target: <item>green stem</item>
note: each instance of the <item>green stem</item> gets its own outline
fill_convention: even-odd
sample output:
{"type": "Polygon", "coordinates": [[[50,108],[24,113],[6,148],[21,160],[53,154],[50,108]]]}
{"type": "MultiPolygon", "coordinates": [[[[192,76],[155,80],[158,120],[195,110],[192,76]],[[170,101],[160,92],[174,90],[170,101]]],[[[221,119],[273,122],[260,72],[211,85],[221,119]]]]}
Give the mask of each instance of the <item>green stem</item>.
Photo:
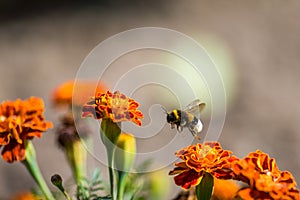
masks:
{"type": "Polygon", "coordinates": [[[40,188],[47,200],[55,200],[55,199],[50,191],[40,171],[38,164],[36,160],[36,157],[35,150],[33,145],[29,140],[26,145],[26,157],[24,161],[21,162],[26,166],[26,167],[29,172],[36,182],[40,188]]]}
{"type": "Polygon", "coordinates": [[[68,199],[66,200],[72,200],[72,198],[70,197],[66,191],[63,191],[64,196],[68,199]]]}
{"type": "Polygon", "coordinates": [[[110,182],[110,192],[113,200],[115,200],[115,193],[114,195],[115,187],[115,171],[113,167],[114,155],[114,149],[107,149],[108,166],[110,182]]]}
{"type": "Polygon", "coordinates": [[[118,185],[117,196],[117,200],[123,200],[124,198],[125,185],[126,185],[127,172],[119,171],[118,169],[118,185]]]}
{"type": "Polygon", "coordinates": [[[108,162],[108,166],[110,182],[110,188],[112,199],[115,200],[116,198],[114,193],[115,187],[115,181],[114,176],[115,178],[114,163],[114,154],[116,146],[115,145],[121,132],[120,123],[116,123],[112,121],[112,120],[108,118],[104,118],[101,123],[100,136],[102,141],[106,148],[108,162]]]}

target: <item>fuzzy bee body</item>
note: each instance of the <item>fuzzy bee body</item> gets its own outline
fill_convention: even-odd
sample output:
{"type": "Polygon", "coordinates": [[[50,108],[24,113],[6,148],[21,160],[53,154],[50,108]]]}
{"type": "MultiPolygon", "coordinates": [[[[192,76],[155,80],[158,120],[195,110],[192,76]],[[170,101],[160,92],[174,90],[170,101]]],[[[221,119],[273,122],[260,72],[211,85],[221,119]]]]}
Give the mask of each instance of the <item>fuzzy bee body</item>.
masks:
{"type": "Polygon", "coordinates": [[[181,132],[182,131],[184,127],[188,128],[189,130],[195,138],[200,139],[198,135],[202,130],[203,126],[202,123],[199,118],[198,118],[193,114],[191,112],[196,110],[196,111],[200,112],[206,104],[204,103],[199,100],[196,100],[189,104],[185,110],[174,109],[171,113],[167,113],[167,122],[171,124],[172,129],[176,127],[179,132],[181,132]]]}

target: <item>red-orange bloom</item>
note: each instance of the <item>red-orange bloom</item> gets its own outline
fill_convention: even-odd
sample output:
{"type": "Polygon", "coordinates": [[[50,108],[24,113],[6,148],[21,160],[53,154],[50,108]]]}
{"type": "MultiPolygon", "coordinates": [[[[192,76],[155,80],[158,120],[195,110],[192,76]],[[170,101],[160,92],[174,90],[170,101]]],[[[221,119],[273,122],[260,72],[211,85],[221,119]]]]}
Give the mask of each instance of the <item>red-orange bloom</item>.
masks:
{"type": "Polygon", "coordinates": [[[232,180],[228,180],[216,179],[215,177],[214,182],[214,186],[212,199],[217,200],[234,200],[237,193],[240,188],[237,183],[232,180]]]}
{"type": "Polygon", "coordinates": [[[257,152],[252,152],[245,158],[233,163],[232,167],[235,174],[235,179],[240,180],[248,184],[249,186],[239,191],[238,195],[243,199],[272,199],[300,200],[299,191],[296,187],[296,183],[291,173],[287,172],[288,171],[283,172],[279,170],[275,162],[275,160],[259,150],[255,151],[257,152]]]}
{"type": "MultiPolygon", "coordinates": [[[[231,180],[227,180],[214,178],[214,184],[213,193],[211,199],[212,200],[238,200],[235,198],[240,186],[239,188],[238,184],[231,180]]],[[[182,190],[174,200],[197,200],[196,192],[195,191],[195,187],[192,187],[188,190],[182,190]]]]}
{"type": "Polygon", "coordinates": [[[232,152],[227,150],[223,150],[218,142],[208,142],[203,145],[201,144],[192,145],[177,152],[176,156],[182,159],[182,162],[175,163],[175,168],[169,172],[169,175],[178,175],[174,177],[174,179],[176,184],[186,189],[190,188],[191,186],[195,186],[199,184],[201,180],[202,176],[204,172],[210,173],[212,175],[217,178],[226,179],[230,179],[233,175],[231,168],[231,163],[238,158],[231,156],[232,152]]]}
{"type": "Polygon", "coordinates": [[[21,161],[25,159],[25,141],[33,139],[35,137],[41,137],[43,132],[52,127],[52,123],[44,121],[44,105],[42,99],[35,97],[31,97],[28,99],[23,101],[18,98],[15,102],[11,101],[5,101],[0,104],[0,148],[3,147],[2,154],[3,159],[8,162],[21,161]]]}
{"type": "Polygon", "coordinates": [[[16,195],[15,194],[12,198],[12,200],[34,200],[43,199],[40,197],[38,197],[33,194],[29,192],[23,192],[25,193],[20,193],[16,195]]]}
{"type": "Polygon", "coordinates": [[[98,93],[98,92],[102,92],[106,90],[106,86],[103,85],[105,84],[98,84],[92,81],[77,81],[75,86],[75,81],[67,81],[69,82],[65,82],[57,87],[53,92],[52,95],[52,101],[55,106],[62,105],[72,105],[72,100],[75,105],[81,106],[85,105],[83,104],[88,101],[90,96],[91,96],[98,93]],[[76,90],[74,94],[73,92],[74,88],[76,90]]]}
{"type": "Polygon", "coordinates": [[[105,118],[109,118],[115,123],[123,121],[131,121],[135,123],[141,127],[141,120],[139,120],[143,118],[143,115],[141,111],[137,110],[139,104],[134,100],[125,96],[118,91],[111,93],[109,90],[105,93],[99,93],[94,97],[92,97],[92,100],[83,106],[83,110],[82,117],[86,117],[91,116],[97,119],[105,118]]]}

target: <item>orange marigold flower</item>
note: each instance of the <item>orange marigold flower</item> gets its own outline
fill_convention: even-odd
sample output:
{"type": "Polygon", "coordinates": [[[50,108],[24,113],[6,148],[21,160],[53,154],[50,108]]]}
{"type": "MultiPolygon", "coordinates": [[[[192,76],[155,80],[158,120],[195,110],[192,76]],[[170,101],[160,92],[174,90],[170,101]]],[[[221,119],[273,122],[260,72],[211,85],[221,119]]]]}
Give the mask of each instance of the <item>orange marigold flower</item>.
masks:
{"type": "Polygon", "coordinates": [[[101,92],[106,90],[106,86],[102,83],[97,85],[97,83],[92,81],[77,81],[75,86],[75,81],[71,80],[73,81],[67,81],[60,85],[53,91],[52,96],[52,101],[55,106],[62,105],[72,105],[72,100],[75,105],[82,106],[86,102],[89,100],[89,96],[91,96],[97,93],[97,92],[101,92]],[[76,88],[76,94],[74,97],[73,95],[74,85],[76,88]]]}
{"type": "Polygon", "coordinates": [[[300,200],[299,191],[296,187],[296,183],[291,173],[286,171],[283,172],[279,170],[275,162],[275,160],[259,150],[255,151],[257,152],[252,152],[245,158],[233,163],[232,167],[235,174],[235,179],[242,181],[248,184],[249,186],[239,191],[238,195],[244,199],[283,199],[300,200]]]}
{"type": "Polygon", "coordinates": [[[109,90],[105,93],[99,93],[94,97],[92,97],[92,100],[83,106],[83,110],[82,117],[86,117],[91,116],[97,119],[105,118],[109,118],[115,123],[123,121],[131,121],[135,123],[141,127],[141,120],[139,120],[143,118],[143,115],[141,111],[137,110],[139,104],[134,100],[125,96],[118,91],[111,93],[109,90]]]}
{"type": "Polygon", "coordinates": [[[35,137],[41,137],[43,132],[52,127],[52,123],[44,121],[44,105],[42,99],[35,97],[31,97],[28,99],[23,101],[19,99],[15,101],[5,101],[0,104],[0,148],[3,147],[2,154],[3,159],[8,162],[21,161],[25,159],[25,141],[33,139],[35,137]]]}
{"type": "MultiPolygon", "coordinates": [[[[235,198],[238,191],[240,187],[232,180],[226,180],[218,179],[214,178],[214,186],[213,193],[211,199],[212,200],[234,200],[238,198],[235,198]]],[[[195,187],[192,187],[188,190],[182,190],[174,200],[197,200],[196,192],[195,191],[195,187]]]]}
{"type": "Polygon", "coordinates": [[[12,198],[12,200],[34,200],[43,199],[40,197],[38,197],[33,194],[29,192],[23,192],[25,193],[20,193],[16,195],[15,194],[12,198]]]}
{"type": "Polygon", "coordinates": [[[199,184],[204,173],[205,172],[209,173],[217,178],[225,179],[229,179],[233,177],[233,174],[231,168],[231,163],[239,158],[231,156],[232,152],[227,150],[223,150],[218,142],[208,142],[203,145],[201,144],[192,145],[177,152],[176,156],[182,159],[182,162],[175,163],[175,168],[169,172],[169,175],[178,175],[174,177],[174,179],[176,184],[186,189],[190,188],[191,186],[195,186],[199,184]]]}
{"type": "Polygon", "coordinates": [[[214,182],[214,186],[212,199],[221,200],[231,200],[235,199],[235,197],[237,193],[240,188],[237,183],[232,180],[228,180],[216,179],[215,177],[214,182]]]}

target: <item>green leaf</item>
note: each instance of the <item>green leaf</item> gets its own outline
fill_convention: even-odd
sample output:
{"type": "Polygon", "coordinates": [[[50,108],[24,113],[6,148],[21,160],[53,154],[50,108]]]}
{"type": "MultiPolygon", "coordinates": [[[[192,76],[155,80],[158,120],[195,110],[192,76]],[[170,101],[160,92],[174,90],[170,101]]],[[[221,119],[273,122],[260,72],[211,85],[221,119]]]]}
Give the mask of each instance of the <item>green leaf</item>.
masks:
{"type": "Polygon", "coordinates": [[[93,173],[91,178],[91,182],[95,182],[99,179],[100,175],[100,170],[97,168],[96,168],[93,173]]]}
{"type": "Polygon", "coordinates": [[[208,173],[205,172],[203,175],[202,179],[199,185],[196,186],[196,191],[197,199],[200,200],[210,200],[212,195],[214,183],[214,179],[212,175],[208,173]]]}
{"type": "Polygon", "coordinates": [[[90,185],[95,186],[102,184],[103,182],[100,180],[99,180],[95,182],[90,183],[92,184],[90,185]]]}
{"type": "Polygon", "coordinates": [[[112,197],[108,196],[106,197],[99,197],[93,200],[112,200],[112,197]]]}
{"type": "MultiPolygon", "coordinates": [[[[83,180],[82,184],[77,187],[77,200],[98,200],[103,199],[97,193],[98,191],[102,191],[105,189],[102,185],[103,182],[102,179],[100,171],[97,167],[92,174],[90,180],[86,178],[84,179],[83,180]]],[[[102,197],[105,198],[111,199],[111,197],[102,197]]]]}

